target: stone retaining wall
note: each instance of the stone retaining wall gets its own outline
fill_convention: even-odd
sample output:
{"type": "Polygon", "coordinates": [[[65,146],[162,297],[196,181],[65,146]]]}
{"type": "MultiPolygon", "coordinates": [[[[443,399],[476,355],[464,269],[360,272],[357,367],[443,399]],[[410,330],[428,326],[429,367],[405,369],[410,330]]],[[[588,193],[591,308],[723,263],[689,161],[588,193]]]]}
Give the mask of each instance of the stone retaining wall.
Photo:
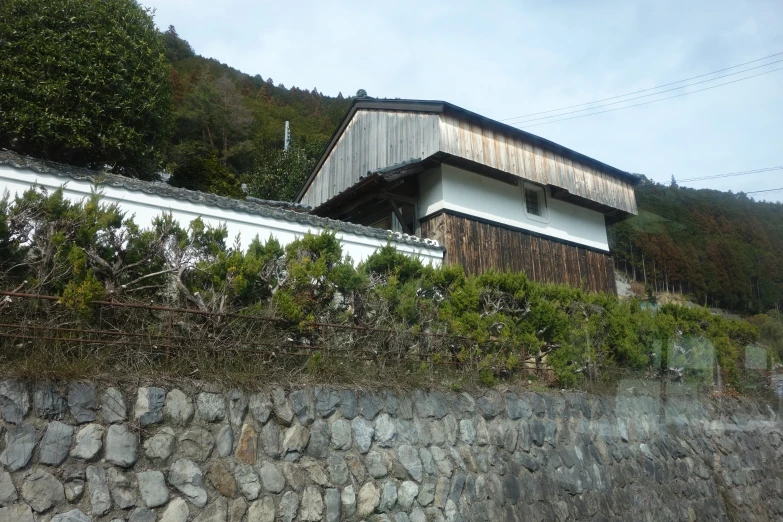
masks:
{"type": "Polygon", "coordinates": [[[80,383],[58,385],[7,380],[0,383],[0,522],[13,521],[250,522],[359,520],[405,522],[443,521],[636,520],[781,520],[783,513],[783,434],[780,418],[770,407],[737,400],[698,400],[685,394],[664,400],[629,386],[629,395],[609,398],[574,393],[490,392],[482,396],[445,392],[359,392],[316,388],[285,392],[281,387],[256,392],[180,389],[170,386],[129,388],[80,383]]]}

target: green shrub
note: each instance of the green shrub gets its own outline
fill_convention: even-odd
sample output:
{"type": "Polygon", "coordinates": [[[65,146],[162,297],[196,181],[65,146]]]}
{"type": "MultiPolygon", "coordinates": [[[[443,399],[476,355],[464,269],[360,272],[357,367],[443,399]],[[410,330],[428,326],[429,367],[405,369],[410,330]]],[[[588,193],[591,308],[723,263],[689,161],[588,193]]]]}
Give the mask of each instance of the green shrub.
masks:
{"type": "MultiPolygon", "coordinates": [[[[647,372],[660,376],[674,372],[687,380],[707,386],[719,366],[728,384],[742,389],[745,348],[758,343],[779,355],[783,341],[783,319],[775,312],[746,321],[726,319],[705,309],[666,305],[654,312],[642,309],[640,301],[622,301],[612,296],[586,293],[579,289],[531,282],[524,274],[490,271],[476,277],[466,276],[461,268],[424,266],[386,246],[368,258],[357,270],[343,252],[335,233],[307,234],[284,247],[275,241],[254,239],[245,251],[229,242],[225,227],[212,228],[198,218],[183,228],[166,213],[155,220],[151,229],[141,229],[114,206],[101,204],[99,193],[81,203],[69,203],[60,192],[30,191],[0,206],[0,246],[26,262],[0,275],[4,288],[16,288],[23,280],[28,291],[57,294],[79,320],[92,320],[90,302],[108,296],[144,302],[160,302],[212,312],[271,314],[284,321],[284,338],[312,346],[326,342],[312,323],[318,321],[382,329],[378,336],[346,329],[336,346],[343,351],[371,348],[376,357],[394,356],[415,364],[408,367],[416,374],[426,374],[442,362],[456,365],[487,386],[519,376],[526,360],[549,366],[559,387],[572,387],[588,381],[607,381],[624,372],[647,372]],[[447,338],[411,335],[420,333],[448,334],[447,338]]],[[[255,331],[248,329],[242,334],[252,340],[255,331]]]]}
{"type": "Polygon", "coordinates": [[[149,178],[154,177],[170,124],[172,98],[168,80],[169,70],[161,35],[156,30],[149,11],[132,0],[4,0],[0,5],[0,105],[3,115],[0,119],[0,145],[21,152],[78,166],[101,168],[108,164],[118,173],[149,178]]]}

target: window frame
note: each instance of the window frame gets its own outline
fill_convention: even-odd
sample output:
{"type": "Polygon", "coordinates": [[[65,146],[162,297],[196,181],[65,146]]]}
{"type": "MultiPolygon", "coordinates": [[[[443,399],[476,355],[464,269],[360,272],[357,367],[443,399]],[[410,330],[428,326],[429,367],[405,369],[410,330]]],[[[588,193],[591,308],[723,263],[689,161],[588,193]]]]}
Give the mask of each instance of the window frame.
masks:
{"type": "Polygon", "coordinates": [[[544,223],[549,223],[550,219],[549,220],[548,204],[546,191],[544,186],[539,185],[527,182],[522,182],[520,185],[522,200],[522,205],[524,214],[527,219],[544,223]],[[532,213],[528,211],[527,191],[532,191],[536,193],[538,198],[538,204],[541,214],[539,215],[532,213]]]}

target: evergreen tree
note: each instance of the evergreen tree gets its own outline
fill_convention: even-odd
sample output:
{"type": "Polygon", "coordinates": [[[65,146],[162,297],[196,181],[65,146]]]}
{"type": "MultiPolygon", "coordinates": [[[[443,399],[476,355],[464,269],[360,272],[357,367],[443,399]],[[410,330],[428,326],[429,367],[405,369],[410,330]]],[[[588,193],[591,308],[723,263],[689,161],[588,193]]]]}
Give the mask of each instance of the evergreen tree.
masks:
{"type": "Polygon", "coordinates": [[[149,11],[132,0],[4,0],[0,5],[0,146],[35,156],[93,168],[102,168],[108,164],[115,172],[142,177],[153,177],[159,165],[160,153],[168,135],[172,101],[168,65],[161,36],[155,28],[149,11]]]}
{"type": "Polygon", "coordinates": [[[779,261],[783,256],[783,206],[779,203],[756,202],[744,195],[645,182],[635,188],[640,215],[613,225],[608,229],[612,251],[617,261],[616,266],[632,274],[635,268],[637,278],[651,286],[655,292],[681,292],[697,303],[745,313],[763,312],[783,305],[783,266],[779,261]]]}

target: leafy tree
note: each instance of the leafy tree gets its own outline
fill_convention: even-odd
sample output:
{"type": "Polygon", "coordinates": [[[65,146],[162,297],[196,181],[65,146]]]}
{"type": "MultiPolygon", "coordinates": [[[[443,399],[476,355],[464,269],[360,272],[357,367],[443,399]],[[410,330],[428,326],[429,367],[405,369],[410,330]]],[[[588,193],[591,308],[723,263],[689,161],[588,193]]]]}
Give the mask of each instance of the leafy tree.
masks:
{"type": "Polygon", "coordinates": [[[237,154],[246,153],[251,147],[246,143],[252,121],[251,115],[233,81],[226,74],[214,81],[207,71],[202,71],[196,84],[184,97],[182,106],[176,111],[178,134],[181,140],[175,147],[176,152],[170,165],[172,169],[193,158],[194,153],[201,156],[217,153],[223,165],[228,166],[231,158],[237,154]]]}
{"type": "Polygon", "coordinates": [[[186,163],[176,168],[170,180],[171,185],[239,199],[244,199],[244,193],[236,177],[223,164],[217,157],[215,152],[205,158],[196,156],[186,163]]]}
{"type": "Polygon", "coordinates": [[[364,89],[359,89],[356,94],[356,98],[363,98],[368,97],[367,91],[364,89]]]}
{"type": "Polygon", "coordinates": [[[194,51],[188,42],[180,38],[174,26],[170,25],[168,29],[163,35],[163,39],[165,47],[165,54],[167,58],[171,62],[193,57],[196,55],[194,51]]]}
{"type": "Polygon", "coordinates": [[[293,140],[288,152],[280,148],[264,148],[259,152],[254,171],[248,175],[249,183],[249,190],[252,195],[264,199],[290,201],[294,199],[315,164],[323,149],[323,145],[319,143],[313,144],[299,144],[293,140]]]}
{"type": "Polygon", "coordinates": [[[149,178],[155,175],[162,146],[168,135],[171,110],[171,90],[168,82],[169,70],[161,37],[155,28],[149,10],[141,7],[133,0],[6,0],[0,3],[0,126],[0,145],[24,153],[81,166],[101,168],[108,164],[117,173],[149,178]]]}

